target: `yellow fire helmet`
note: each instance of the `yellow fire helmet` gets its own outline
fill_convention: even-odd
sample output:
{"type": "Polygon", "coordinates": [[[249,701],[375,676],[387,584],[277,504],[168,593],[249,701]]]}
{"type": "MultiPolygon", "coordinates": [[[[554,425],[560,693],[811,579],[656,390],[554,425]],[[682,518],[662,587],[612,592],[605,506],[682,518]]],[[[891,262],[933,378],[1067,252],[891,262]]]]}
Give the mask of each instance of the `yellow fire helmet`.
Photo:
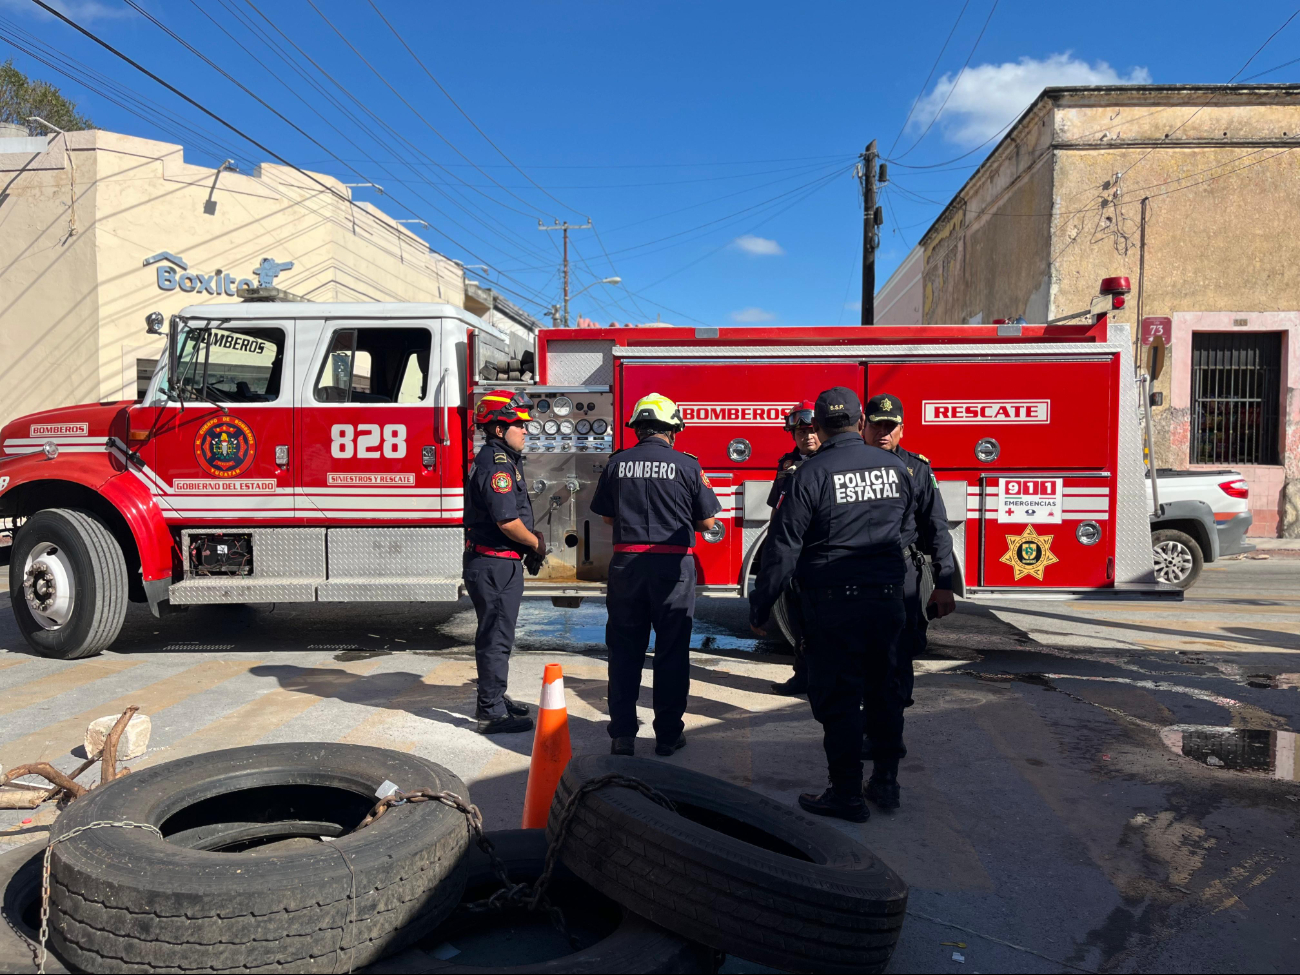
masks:
{"type": "Polygon", "coordinates": [[[658,393],[650,393],[638,400],[633,409],[631,417],[627,423],[627,427],[633,427],[637,422],[655,421],[663,424],[678,432],[684,429],[685,425],[680,409],[675,402],[658,393]]]}

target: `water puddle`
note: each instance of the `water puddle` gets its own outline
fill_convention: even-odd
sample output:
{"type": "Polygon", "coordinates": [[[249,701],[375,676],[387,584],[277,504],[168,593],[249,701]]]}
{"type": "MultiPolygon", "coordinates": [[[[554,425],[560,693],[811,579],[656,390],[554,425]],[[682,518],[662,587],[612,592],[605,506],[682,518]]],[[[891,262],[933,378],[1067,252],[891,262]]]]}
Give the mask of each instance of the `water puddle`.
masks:
{"type": "Polygon", "coordinates": [[[1290,731],[1191,725],[1174,725],[1160,731],[1163,743],[1172,751],[1200,762],[1211,768],[1238,771],[1263,773],[1275,779],[1290,781],[1300,780],[1300,750],[1297,746],[1298,734],[1290,731]]]}
{"type": "MultiPolygon", "coordinates": [[[[573,652],[603,652],[605,648],[606,606],[603,599],[588,599],[578,608],[557,608],[542,600],[525,600],[518,617],[517,644],[521,649],[536,650],[564,649],[573,652]]],[[[704,619],[697,615],[693,625],[692,649],[699,651],[725,651],[790,653],[783,643],[759,639],[748,633],[748,603],[736,599],[735,619],[704,619]]]]}
{"type": "Polygon", "coordinates": [[[391,650],[354,648],[348,649],[336,654],[333,659],[340,662],[358,661],[393,654],[391,650]]]}

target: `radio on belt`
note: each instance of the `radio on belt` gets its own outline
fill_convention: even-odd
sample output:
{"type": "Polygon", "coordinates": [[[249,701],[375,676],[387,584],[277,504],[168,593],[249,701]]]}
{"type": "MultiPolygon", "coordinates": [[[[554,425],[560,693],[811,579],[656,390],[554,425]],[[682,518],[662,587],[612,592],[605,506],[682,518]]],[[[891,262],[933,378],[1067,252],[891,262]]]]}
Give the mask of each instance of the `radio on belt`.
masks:
{"type": "Polygon", "coordinates": [[[481,385],[525,391],[534,403],[518,470],[552,554],[525,591],[566,605],[603,592],[612,550],[609,527],[589,510],[592,493],[611,456],[634,441],[625,424],[632,404],[652,391],[675,400],[687,422],[675,446],[696,456],[722,506],[713,532],[696,539],[697,578],[702,592],[745,596],[763,548],[771,512],[766,503],[778,460],[792,446],[782,420],[789,407],[833,385],[898,397],[907,417],[904,446],[929,457],[953,529],[959,590],[964,596],[1180,595],[1154,578],[1130,329],[1112,319],[1129,282],[1111,277],[1087,317],[1069,323],[800,329],[643,327],[539,329],[534,350],[462,308],[441,304],[232,303],[190,306],[171,318],[167,351],[143,401],[61,407],[14,419],[0,429],[0,519],[19,519],[14,559],[33,558],[33,585],[11,588],[10,600],[32,647],[49,656],[84,656],[109,647],[118,634],[81,618],[97,604],[75,594],[127,586],[122,575],[52,559],[57,540],[76,532],[88,546],[116,545],[139,574],[130,591],[159,615],[176,606],[205,603],[455,601],[460,586],[465,476],[482,436],[470,420],[487,364],[522,360],[535,350],[536,381],[484,380],[481,385]]]}

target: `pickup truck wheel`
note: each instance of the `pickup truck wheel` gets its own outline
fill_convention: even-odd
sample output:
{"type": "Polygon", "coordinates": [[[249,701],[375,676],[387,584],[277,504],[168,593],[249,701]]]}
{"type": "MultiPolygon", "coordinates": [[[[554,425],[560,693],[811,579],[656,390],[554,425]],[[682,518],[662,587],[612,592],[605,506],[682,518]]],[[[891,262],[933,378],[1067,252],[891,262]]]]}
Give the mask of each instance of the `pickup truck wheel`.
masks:
{"type": "Polygon", "coordinates": [[[123,625],[128,599],[128,574],[122,550],[107,528],[91,513],[72,509],[46,509],[35,514],[17,531],[8,573],[11,601],[17,623],[28,643],[42,656],[68,660],[87,657],[100,653],[115,641],[123,625]]]}
{"type": "Polygon", "coordinates": [[[1158,581],[1172,585],[1184,590],[1190,588],[1198,578],[1203,568],[1203,553],[1198,543],[1190,536],[1182,532],[1167,529],[1153,532],[1152,539],[1155,574],[1158,581]]]}

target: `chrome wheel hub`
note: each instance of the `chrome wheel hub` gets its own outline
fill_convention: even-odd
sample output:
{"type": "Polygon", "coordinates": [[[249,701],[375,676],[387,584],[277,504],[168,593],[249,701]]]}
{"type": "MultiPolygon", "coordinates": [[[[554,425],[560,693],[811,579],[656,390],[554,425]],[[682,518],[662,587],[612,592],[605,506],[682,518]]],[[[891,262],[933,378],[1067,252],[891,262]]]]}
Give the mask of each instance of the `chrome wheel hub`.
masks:
{"type": "Polygon", "coordinates": [[[37,623],[47,630],[58,629],[67,623],[72,615],[75,599],[72,567],[65,553],[53,543],[39,543],[27,557],[24,568],[23,593],[28,607],[37,623]]]}
{"type": "Polygon", "coordinates": [[[1158,581],[1170,584],[1176,584],[1185,580],[1192,570],[1194,565],[1192,554],[1187,547],[1175,541],[1164,541],[1153,547],[1155,574],[1158,581]]]}

